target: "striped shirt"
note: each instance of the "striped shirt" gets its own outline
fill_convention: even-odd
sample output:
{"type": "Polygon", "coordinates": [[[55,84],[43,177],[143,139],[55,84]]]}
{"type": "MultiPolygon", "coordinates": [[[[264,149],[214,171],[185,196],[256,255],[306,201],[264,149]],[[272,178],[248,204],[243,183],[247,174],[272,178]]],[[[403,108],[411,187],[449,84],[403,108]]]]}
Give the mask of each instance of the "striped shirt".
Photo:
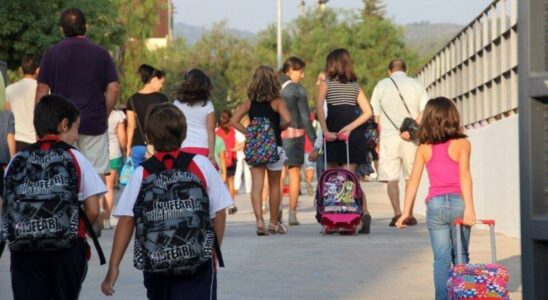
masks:
{"type": "Polygon", "coordinates": [[[338,81],[326,80],[327,88],[326,101],[328,104],[336,106],[341,105],[356,105],[359,92],[360,88],[357,82],[342,83],[338,81]]]}

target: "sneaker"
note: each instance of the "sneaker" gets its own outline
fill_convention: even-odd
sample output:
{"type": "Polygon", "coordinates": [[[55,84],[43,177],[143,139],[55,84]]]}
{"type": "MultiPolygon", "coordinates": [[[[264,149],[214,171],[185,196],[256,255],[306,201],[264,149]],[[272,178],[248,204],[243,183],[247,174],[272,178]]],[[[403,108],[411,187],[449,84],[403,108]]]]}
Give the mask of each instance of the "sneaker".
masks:
{"type": "Polygon", "coordinates": [[[405,225],[409,226],[413,226],[417,225],[418,222],[417,221],[415,217],[411,217],[407,218],[404,222],[405,225]]]}
{"type": "Polygon", "coordinates": [[[103,222],[103,229],[106,230],[112,230],[113,228],[113,227],[110,222],[110,217],[109,219],[105,219],[103,222]]]}
{"type": "Polygon", "coordinates": [[[292,226],[300,225],[300,223],[297,219],[296,214],[296,210],[291,210],[289,211],[288,224],[292,226]]]}
{"type": "Polygon", "coordinates": [[[235,214],[238,210],[236,206],[234,205],[233,205],[229,207],[228,212],[230,214],[235,214]]]}
{"type": "Polygon", "coordinates": [[[395,225],[398,220],[401,216],[402,215],[397,215],[392,218],[390,223],[389,224],[390,227],[395,227],[395,225]]]}
{"type": "Polygon", "coordinates": [[[364,214],[362,218],[362,225],[359,231],[357,232],[360,234],[369,234],[370,232],[370,227],[372,219],[370,215],[368,214],[364,214]]]}

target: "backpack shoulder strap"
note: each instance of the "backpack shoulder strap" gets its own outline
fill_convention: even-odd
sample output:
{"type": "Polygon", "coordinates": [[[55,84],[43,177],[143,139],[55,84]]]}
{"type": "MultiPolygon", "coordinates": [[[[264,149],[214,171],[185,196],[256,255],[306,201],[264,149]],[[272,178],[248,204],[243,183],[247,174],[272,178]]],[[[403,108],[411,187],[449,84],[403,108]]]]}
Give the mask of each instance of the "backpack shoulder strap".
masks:
{"type": "Polygon", "coordinates": [[[180,153],[176,159],[175,157],[174,164],[174,168],[180,169],[187,170],[195,155],[193,154],[188,153],[184,152],[180,152],[180,153]]]}
{"type": "Polygon", "coordinates": [[[141,164],[147,173],[148,175],[160,172],[166,169],[164,165],[156,156],[152,156],[152,157],[148,159],[141,163],[141,164]]]}

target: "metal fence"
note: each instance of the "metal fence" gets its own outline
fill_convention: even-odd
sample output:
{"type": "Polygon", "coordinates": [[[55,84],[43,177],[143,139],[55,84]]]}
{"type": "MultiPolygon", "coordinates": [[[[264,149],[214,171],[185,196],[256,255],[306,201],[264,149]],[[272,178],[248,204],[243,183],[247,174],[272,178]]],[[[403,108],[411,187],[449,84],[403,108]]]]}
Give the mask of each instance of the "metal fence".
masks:
{"type": "Polygon", "coordinates": [[[422,68],[417,77],[425,86],[431,97],[444,96],[454,99],[461,114],[463,124],[468,128],[479,127],[518,112],[518,76],[517,69],[518,63],[517,14],[518,0],[495,0],[475,19],[461,31],[422,68]]]}

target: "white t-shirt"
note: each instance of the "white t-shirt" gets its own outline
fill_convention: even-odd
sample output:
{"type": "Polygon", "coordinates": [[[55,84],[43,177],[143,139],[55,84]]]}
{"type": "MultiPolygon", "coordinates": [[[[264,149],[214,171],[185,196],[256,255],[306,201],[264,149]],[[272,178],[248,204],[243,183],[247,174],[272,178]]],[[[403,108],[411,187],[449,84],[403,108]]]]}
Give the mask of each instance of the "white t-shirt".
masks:
{"type": "Polygon", "coordinates": [[[15,140],[28,143],[36,143],[36,134],[33,123],[36,90],[37,86],[37,82],[35,79],[27,78],[23,78],[23,79],[10,85],[6,89],[6,96],[9,103],[15,119],[15,140]]]}
{"type": "MultiPolygon", "coordinates": [[[[245,142],[246,138],[244,134],[237,130],[235,130],[236,132],[235,136],[236,142],[237,144],[245,142]]],[[[237,150],[237,159],[240,160],[244,159],[245,157],[244,151],[243,150],[239,150],[238,152],[237,150]]]]}
{"type": "Polygon", "coordinates": [[[191,106],[177,100],[173,104],[180,109],[185,116],[187,125],[187,135],[181,146],[182,147],[187,147],[208,148],[207,119],[207,115],[210,113],[214,113],[214,107],[211,101],[208,101],[205,106],[198,104],[191,106]]]}
{"type": "MultiPolygon", "coordinates": [[[[217,212],[226,208],[233,204],[233,201],[226,187],[221,180],[219,174],[212,164],[205,156],[195,155],[193,161],[202,173],[206,183],[208,196],[210,201],[209,205],[210,217],[214,219],[216,212],[217,212]]],[[[124,190],[118,203],[112,214],[117,217],[124,216],[129,216],[133,217],[133,208],[139,193],[141,187],[143,172],[143,167],[139,166],[135,170],[128,184],[124,190]]]]}
{"type": "Polygon", "coordinates": [[[372,94],[371,103],[374,115],[380,117],[381,138],[390,136],[399,135],[399,128],[406,117],[416,118],[423,111],[426,104],[429,99],[426,91],[422,85],[415,79],[407,76],[404,72],[399,71],[392,73],[391,77],[396,83],[411,113],[410,116],[403,103],[393,82],[388,78],[383,79],[377,83],[372,94]],[[387,119],[386,114],[388,114],[389,118],[394,122],[397,128],[387,119]],[[383,113],[382,108],[387,113],[383,113]]]}
{"type": "Polygon", "coordinates": [[[121,149],[117,128],[118,128],[119,124],[123,123],[126,118],[125,114],[121,111],[117,110],[113,110],[110,115],[108,119],[108,126],[109,148],[109,159],[114,159],[123,156],[121,149]]]}
{"type": "MultiPolygon", "coordinates": [[[[80,169],[80,185],[79,189],[78,200],[82,202],[88,198],[96,195],[100,197],[104,195],[107,192],[106,187],[93,166],[80,152],[74,149],[70,150],[73,153],[76,160],[80,169]]],[[[15,154],[14,158],[18,156],[15,154]]]]}

